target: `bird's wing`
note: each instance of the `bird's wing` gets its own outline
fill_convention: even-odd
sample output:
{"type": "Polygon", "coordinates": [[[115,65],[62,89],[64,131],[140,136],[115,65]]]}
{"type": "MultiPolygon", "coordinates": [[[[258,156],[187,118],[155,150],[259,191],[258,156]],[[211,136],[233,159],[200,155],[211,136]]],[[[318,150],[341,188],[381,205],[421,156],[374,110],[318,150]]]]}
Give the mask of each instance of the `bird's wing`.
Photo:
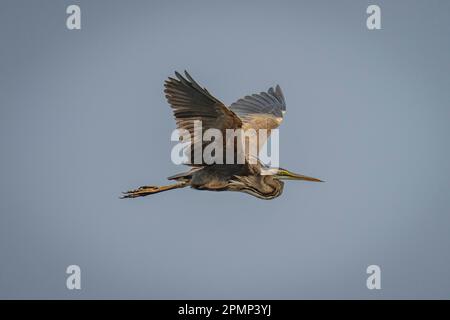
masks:
{"type": "MultiPolygon", "coordinates": [[[[165,83],[165,91],[166,97],[173,110],[178,129],[183,129],[188,130],[191,136],[191,146],[186,150],[187,156],[191,158],[190,164],[194,165],[194,153],[195,151],[194,146],[203,150],[205,145],[211,142],[200,144],[202,143],[194,143],[201,138],[194,135],[194,120],[201,120],[203,132],[211,128],[217,129],[221,131],[224,138],[226,135],[226,129],[237,129],[242,127],[242,120],[232,112],[225,105],[209,93],[206,89],[201,87],[185,70],[185,78],[175,71],[176,79],[170,77],[165,83]]],[[[195,165],[204,165],[202,157],[202,162],[195,165]]]]}
{"type": "Polygon", "coordinates": [[[266,92],[246,96],[231,104],[230,109],[241,118],[244,126],[248,126],[254,129],[273,129],[279,126],[279,125],[283,119],[284,112],[286,111],[286,105],[284,96],[279,85],[274,88],[271,88],[266,92]]]}
{"type": "MultiPolygon", "coordinates": [[[[267,137],[271,134],[271,129],[275,129],[281,124],[286,108],[286,102],[282,90],[278,84],[275,88],[271,87],[268,91],[246,96],[231,104],[230,108],[242,121],[242,126],[244,130],[253,129],[259,132],[260,129],[267,129],[267,137]]],[[[258,152],[266,141],[266,139],[261,139],[258,142],[258,152]]]]}

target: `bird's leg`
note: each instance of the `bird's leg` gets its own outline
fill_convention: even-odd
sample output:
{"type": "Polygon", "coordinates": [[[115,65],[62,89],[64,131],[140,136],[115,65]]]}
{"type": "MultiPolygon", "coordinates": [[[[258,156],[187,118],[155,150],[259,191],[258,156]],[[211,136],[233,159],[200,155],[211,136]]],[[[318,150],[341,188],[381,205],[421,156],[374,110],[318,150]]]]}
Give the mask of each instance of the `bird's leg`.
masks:
{"type": "Polygon", "coordinates": [[[187,184],[183,182],[179,183],[165,186],[143,186],[136,189],[125,192],[123,192],[123,197],[122,195],[121,199],[128,198],[132,198],[141,197],[173,189],[180,188],[187,186],[187,184]]]}

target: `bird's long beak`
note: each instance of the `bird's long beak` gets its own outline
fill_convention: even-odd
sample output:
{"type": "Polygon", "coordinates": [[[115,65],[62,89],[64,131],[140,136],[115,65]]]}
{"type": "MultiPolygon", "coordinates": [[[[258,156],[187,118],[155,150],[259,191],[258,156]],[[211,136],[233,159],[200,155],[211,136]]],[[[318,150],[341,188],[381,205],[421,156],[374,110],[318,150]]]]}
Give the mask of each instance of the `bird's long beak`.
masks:
{"type": "Polygon", "coordinates": [[[285,169],[280,168],[276,174],[277,177],[282,180],[302,180],[316,182],[325,182],[319,179],[303,175],[294,173],[289,171],[285,169]]]}

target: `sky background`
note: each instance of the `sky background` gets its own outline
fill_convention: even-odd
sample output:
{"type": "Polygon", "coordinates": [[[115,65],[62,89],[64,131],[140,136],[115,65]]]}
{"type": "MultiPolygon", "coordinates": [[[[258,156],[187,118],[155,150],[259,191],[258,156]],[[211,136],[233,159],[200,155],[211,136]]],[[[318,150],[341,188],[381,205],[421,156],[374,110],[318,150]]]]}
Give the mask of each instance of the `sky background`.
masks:
{"type": "Polygon", "coordinates": [[[151,298],[205,299],[396,298],[450,298],[450,158],[449,145],[450,125],[450,1],[132,1],[0,1],[0,298],[151,298]],[[162,92],[164,80],[176,70],[185,70],[227,105],[247,94],[263,91],[278,83],[283,88],[288,109],[280,131],[280,166],[328,181],[321,184],[287,181],[282,197],[267,202],[245,194],[202,192],[186,188],[139,199],[119,200],[120,192],[142,185],[166,183],[165,177],[186,169],[170,162],[171,134],[176,125],[162,92]],[[77,3],[81,7],[82,30],[69,32],[66,27],[66,6],[77,3]],[[370,31],[366,28],[366,8],[370,3],[381,6],[382,30],[370,31]],[[81,290],[67,290],[65,269],[72,264],[81,266],[81,290]],[[381,266],[381,290],[366,289],[366,267],[373,264],[381,266]]]}

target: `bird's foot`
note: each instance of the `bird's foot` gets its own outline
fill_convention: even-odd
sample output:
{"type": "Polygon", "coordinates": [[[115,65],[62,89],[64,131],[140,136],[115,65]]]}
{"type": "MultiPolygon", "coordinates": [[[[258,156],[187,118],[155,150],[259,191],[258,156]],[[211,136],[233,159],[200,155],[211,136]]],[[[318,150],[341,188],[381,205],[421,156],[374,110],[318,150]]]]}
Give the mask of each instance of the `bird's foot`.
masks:
{"type": "Polygon", "coordinates": [[[128,198],[134,198],[148,195],[154,193],[155,193],[160,191],[160,187],[154,186],[142,186],[136,189],[132,190],[130,190],[125,192],[121,192],[124,194],[120,197],[121,199],[128,198]]]}

